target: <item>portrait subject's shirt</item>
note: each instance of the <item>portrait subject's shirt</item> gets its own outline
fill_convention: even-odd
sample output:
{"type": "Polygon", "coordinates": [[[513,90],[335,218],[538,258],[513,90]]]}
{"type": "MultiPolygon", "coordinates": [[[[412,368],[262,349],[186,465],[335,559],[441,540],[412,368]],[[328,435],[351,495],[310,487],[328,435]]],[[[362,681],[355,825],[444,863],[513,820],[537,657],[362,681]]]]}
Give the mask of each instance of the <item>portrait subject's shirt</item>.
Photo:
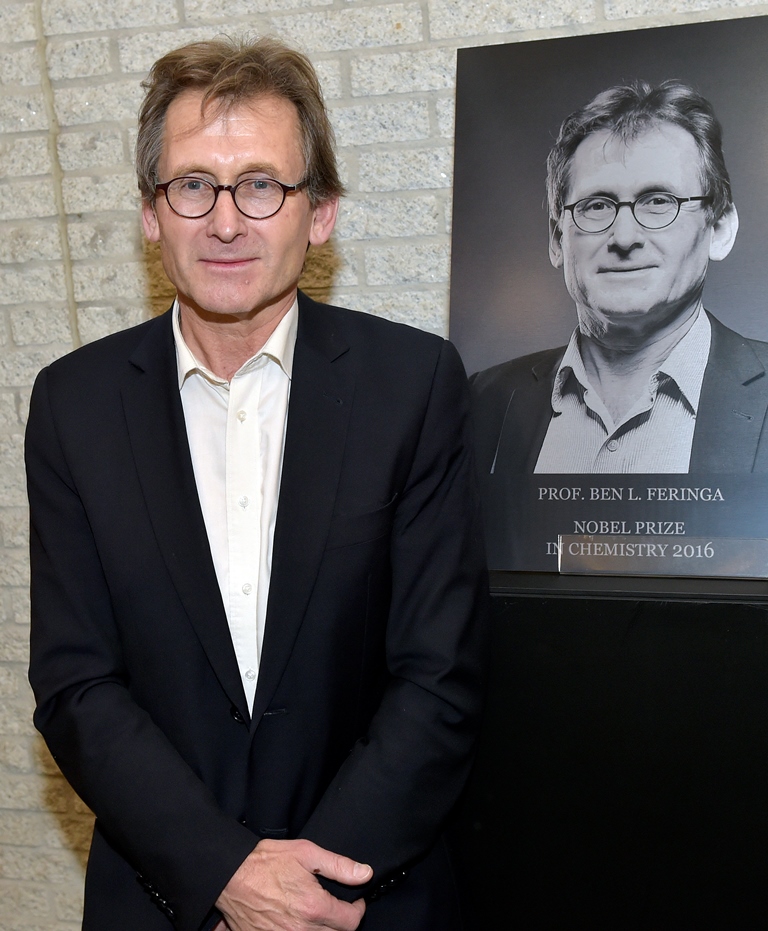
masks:
{"type": "Polygon", "coordinates": [[[540,473],[688,473],[699,398],[711,342],[711,326],[705,312],[701,308],[694,323],[649,381],[647,388],[620,422],[614,422],[604,403],[588,379],[580,352],[578,330],[573,333],[555,377],[551,399],[552,416],[534,471],[540,473]]]}
{"type": "Polygon", "coordinates": [[[273,544],[299,307],[295,301],[259,353],[248,360],[228,382],[212,374],[192,355],[181,333],[178,304],[173,309],[173,330],[176,347],[179,384],[196,483],[220,591],[249,708],[254,699],[265,626],[273,544]]]}

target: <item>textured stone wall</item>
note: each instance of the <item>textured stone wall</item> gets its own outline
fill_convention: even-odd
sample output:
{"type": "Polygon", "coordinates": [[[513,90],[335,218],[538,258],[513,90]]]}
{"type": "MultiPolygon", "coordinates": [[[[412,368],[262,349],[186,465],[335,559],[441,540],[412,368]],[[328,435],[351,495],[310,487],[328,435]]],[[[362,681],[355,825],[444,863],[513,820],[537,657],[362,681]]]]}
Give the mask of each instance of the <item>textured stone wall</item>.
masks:
{"type": "Polygon", "coordinates": [[[768,13],[768,6],[699,0],[515,0],[260,0],[35,0],[31,2],[0,2],[0,498],[0,931],[61,931],[78,927],[90,815],[63,780],[31,725],[32,701],[26,679],[28,624],[27,537],[21,442],[29,391],[38,368],[78,345],[141,320],[167,307],[171,292],[160,271],[155,251],[142,243],[131,157],[140,80],[156,56],[181,43],[219,33],[267,33],[287,38],[310,53],[322,77],[337,134],[348,193],[333,242],[309,261],[304,286],[314,295],[439,332],[447,329],[455,50],[460,47],[768,13]]]}

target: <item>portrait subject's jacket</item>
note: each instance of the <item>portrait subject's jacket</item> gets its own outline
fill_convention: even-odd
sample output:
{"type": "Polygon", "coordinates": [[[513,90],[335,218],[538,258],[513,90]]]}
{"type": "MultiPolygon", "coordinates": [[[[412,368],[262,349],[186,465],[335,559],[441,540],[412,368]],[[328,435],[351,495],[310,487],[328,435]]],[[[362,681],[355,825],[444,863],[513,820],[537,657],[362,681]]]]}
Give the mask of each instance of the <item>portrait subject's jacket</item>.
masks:
{"type": "Polygon", "coordinates": [[[216,896],[260,838],[303,837],[374,867],[370,886],[334,892],[351,900],[392,879],[393,891],[372,902],[361,929],[435,930],[414,902],[450,897],[450,880],[436,839],[466,777],[481,704],[485,643],[485,576],[468,429],[465,378],[455,349],[437,337],[372,317],[316,303],[302,295],[276,526],[265,638],[252,716],[245,700],[197,496],[178,386],[170,314],[87,346],[44,369],[33,390],[26,447],[31,515],[32,599],[31,680],[37,700],[35,720],[64,774],[98,818],[87,875],[84,928],[88,931],[196,931],[209,925],[216,896]]]}
{"type": "MultiPolygon", "coordinates": [[[[716,474],[768,472],[768,343],[746,338],[720,323],[712,314],[708,314],[711,325],[712,339],[699,402],[689,468],[690,473],[716,474]]],[[[516,359],[475,374],[471,379],[477,439],[478,465],[481,474],[533,473],[551,418],[551,397],[554,380],[566,347],[560,347],[516,359]]]]}

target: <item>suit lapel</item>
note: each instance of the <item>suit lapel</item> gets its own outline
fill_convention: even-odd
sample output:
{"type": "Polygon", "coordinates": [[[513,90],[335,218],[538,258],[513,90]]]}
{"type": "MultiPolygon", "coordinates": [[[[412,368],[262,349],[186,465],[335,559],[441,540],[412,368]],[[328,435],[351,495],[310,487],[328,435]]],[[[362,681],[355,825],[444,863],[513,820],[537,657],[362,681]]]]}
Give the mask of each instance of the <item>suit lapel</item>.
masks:
{"type": "Polygon", "coordinates": [[[186,612],[225,692],[247,721],[248,711],[214,568],[195,482],[178,385],[170,313],[149,327],[147,336],[131,357],[132,370],[122,389],[123,405],[137,472],[159,548],[186,612]]]}
{"type": "Polygon", "coordinates": [[[285,668],[301,624],[322,557],[333,509],[344,454],[346,433],[351,411],[354,386],[352,377],[341,372],[333,363],[348,351],[348,346],[323,319],[324,309],[300,294],[298,334],[295,355],[274,544],[266,627],[253,713],[254,727],[268,706],[285,668]]]}
{"type": "Polygon", "coordinates": [[[768,378],[763,364],[745,338],[727,328],[710,315],[712,327],[712,342],[709,359],[703,380],[689,472],[718,473],[751,472],[755,466],[755,458],[768,406],[768,378]]]}
{"type": "Polygon", "coordinates": [[[551,418],[551,398],[553,379],[562,356],[562,351],[558,349],[556,359],[547,359],[531,367],[531,376],[522,387],[516,388],[510,397],[500,434],[495,461],[497,472],[533,473],[551,418]]]}

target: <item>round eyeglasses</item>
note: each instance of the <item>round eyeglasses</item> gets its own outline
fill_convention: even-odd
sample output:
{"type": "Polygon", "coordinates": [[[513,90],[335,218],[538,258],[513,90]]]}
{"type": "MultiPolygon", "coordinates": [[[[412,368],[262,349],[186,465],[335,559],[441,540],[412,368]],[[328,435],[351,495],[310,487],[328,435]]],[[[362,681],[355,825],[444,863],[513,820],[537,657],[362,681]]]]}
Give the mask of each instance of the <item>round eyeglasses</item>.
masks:
{"type": "Polygon", "coordinates": [[[247,217],[254,219],[266,219],[276,214],[282,207],[287,194],[299,191],[307,186],[308,178],[292,185],[283,183],[271,178],[247,178],[234,185],[218,185],[202,178],[185,176],[155,185],[155,192],[163,192],[170,207],[177,215],[186,218],[201,218],[212,211],[221,192],[226,191],[230,193],[238,210],[247,217]]]}
{"type": "Polygon", "coordinates": [[[679,215],[682,204],[690,202],[705,202],[711,199],[705,196],[679,197],[667,192],[649,192],[632,201],[618,202],[606,196],[593,196],[584,198],[572,204],[564,205],[563,209],[571,212],[574,223],[581,231],[598,233],[607,231],[614,223],[621,207],[629,207],[639,225],[650,230],[659,230],[671,225],[679,215]]]}

